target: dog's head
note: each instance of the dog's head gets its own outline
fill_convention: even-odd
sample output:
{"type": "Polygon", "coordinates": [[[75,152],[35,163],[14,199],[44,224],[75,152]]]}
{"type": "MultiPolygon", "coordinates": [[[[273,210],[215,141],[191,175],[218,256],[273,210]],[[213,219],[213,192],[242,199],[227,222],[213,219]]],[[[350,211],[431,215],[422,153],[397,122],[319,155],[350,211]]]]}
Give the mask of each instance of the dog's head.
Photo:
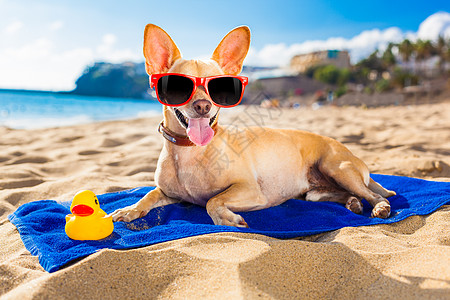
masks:
{"type": "MultiPolygon", "coordinates": [[[[180,51],[167,33],[159,27],[152,24],[148,24],[145,29],[144,38],[144,54],[146,61],[146,70],[149,75],[167,73],[175,73],[200,77],[206,77],[220,75],[238,75],[241,71],[244,59],[247,54],[250,43],[250,31],[248,27],[244,26],[236,28],[228,33],[222,40],[213,53],[211,59],[206,61],[198,60],[186,60],[182,59],[180,51]]],[[[213,103],[210,97],[206,92],[203,86],[199,86],[188,103],[178,107],[165,106],[164,113],[166,122],[170,123],[171,129],[179,133],[184,131],[195,144],[203,146],[210,142],[214,134],[210,126],[217,122],[218,113],[220,108],[213,103]],[[177,122],[170,122],[175,119],[177,122]]]]}

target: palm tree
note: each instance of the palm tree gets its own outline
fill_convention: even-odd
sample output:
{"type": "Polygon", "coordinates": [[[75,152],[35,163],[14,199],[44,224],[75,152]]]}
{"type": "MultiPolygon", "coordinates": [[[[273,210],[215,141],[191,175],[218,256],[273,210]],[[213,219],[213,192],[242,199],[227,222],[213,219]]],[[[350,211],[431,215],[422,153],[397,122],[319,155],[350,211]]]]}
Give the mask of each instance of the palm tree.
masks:
{"type": "Polygon", "coordinates": [[[426,40],[426,41],[419,39],[415,44],[414,46],[417,54],[416,59],[421,60],[422,60],[426,59],[430,57],[436,52],[434,47],[430,40],[426,40]]]}
{"type": "Polygon", "coordinates": [[[445,47],[446,49],[446,43],[445,38],[441,35],[440,34],[436,43],[436,51],[437,49],[438,53],[442,53],[444,49],[445,47]]]}
{"type": "MultiPolygon", "coordinates": [[[[441,74],[443,74],[445,70],[444,71],[445,66],[445,62],[449,60],[448,54],[450,54],[449,50],[450,50],[444,37],[440,35],[438,38],[435,48],[438,56],[439,56],[439,70],[441,74]]],[[[449,38],[449,42],[450,44],[450,40],[449,38]]]]}
{"type": "Polygon", "coordinates": [[[390,43],[389,43],[381,58],[384,65],[389,69],[396,64],[396,60],[395,56],[392,52],[392,50],[395,45],[396,44],[390,43]]]}
{"type": "Polygon", "coordinates": [[[436,52],[434,47],[430,41],[429,40],[423,41],[425,40],[418,39],[414,46],[416,54],[416,62],[420,65],[422,65],[422,71],[424,68],[424,64],[422,64],[436,52]]]}
{"type": "Polygon", "coordinates": [[[412,43],[407,39],[404,39],[398,46],[399,54],[401,55],[403,62],[409,62],[410,59],[414,51],[414,47],[412,43]]]}

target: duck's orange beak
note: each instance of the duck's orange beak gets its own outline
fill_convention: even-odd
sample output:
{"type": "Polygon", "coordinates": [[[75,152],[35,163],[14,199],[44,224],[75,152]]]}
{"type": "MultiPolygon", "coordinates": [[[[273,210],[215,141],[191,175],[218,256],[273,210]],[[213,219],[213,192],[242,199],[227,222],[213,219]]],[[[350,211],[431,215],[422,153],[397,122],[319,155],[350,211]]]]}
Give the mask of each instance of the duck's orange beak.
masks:
{"type": "Polygon", "coordinates": [[[73,206],[72,211],[72,212],[74,215],[83,217],[92,215],[94,211],[94,209],[89,206],[81,204],[73,206]]]}

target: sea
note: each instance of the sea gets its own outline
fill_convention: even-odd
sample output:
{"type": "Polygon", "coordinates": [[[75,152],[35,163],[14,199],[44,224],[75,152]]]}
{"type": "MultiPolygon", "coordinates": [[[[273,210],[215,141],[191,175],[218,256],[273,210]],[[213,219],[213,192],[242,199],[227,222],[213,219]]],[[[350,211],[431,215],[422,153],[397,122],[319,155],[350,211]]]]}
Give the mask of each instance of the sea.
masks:
{"type": "Polygon", "coordinates": [[[115,120],[123,120],[146,117],[162,115],[162,105],[155,100],[148,100],[83,96],[60,93],[9,91],[0,91],[0,126],[4,126],[15,129],[35,129],[67,126],[95,122],[115,120]]]}

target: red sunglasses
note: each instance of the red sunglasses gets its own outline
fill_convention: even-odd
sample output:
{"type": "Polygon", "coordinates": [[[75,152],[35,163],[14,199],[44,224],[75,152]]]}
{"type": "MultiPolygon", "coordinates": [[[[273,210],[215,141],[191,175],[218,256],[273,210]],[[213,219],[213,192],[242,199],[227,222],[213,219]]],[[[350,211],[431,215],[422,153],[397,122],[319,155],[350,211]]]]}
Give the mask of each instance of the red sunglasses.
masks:
{"type": "Polygon", "coordinates": [[[241,102],[244,92],[245,87],[248,83],[248,78],[243,76],[239,76],[223,75],[207,77],[198,77],[175,73],[166,73],[164,74],[155,74],[151,75],[150,84],[150,88],[155,88],[157,97],[161,104],[171,106],[182,106],[189,102],[194,94],[198,86],[203,86],[213,102],[220,107],[232,107],[237,105],[241,102]]]}

